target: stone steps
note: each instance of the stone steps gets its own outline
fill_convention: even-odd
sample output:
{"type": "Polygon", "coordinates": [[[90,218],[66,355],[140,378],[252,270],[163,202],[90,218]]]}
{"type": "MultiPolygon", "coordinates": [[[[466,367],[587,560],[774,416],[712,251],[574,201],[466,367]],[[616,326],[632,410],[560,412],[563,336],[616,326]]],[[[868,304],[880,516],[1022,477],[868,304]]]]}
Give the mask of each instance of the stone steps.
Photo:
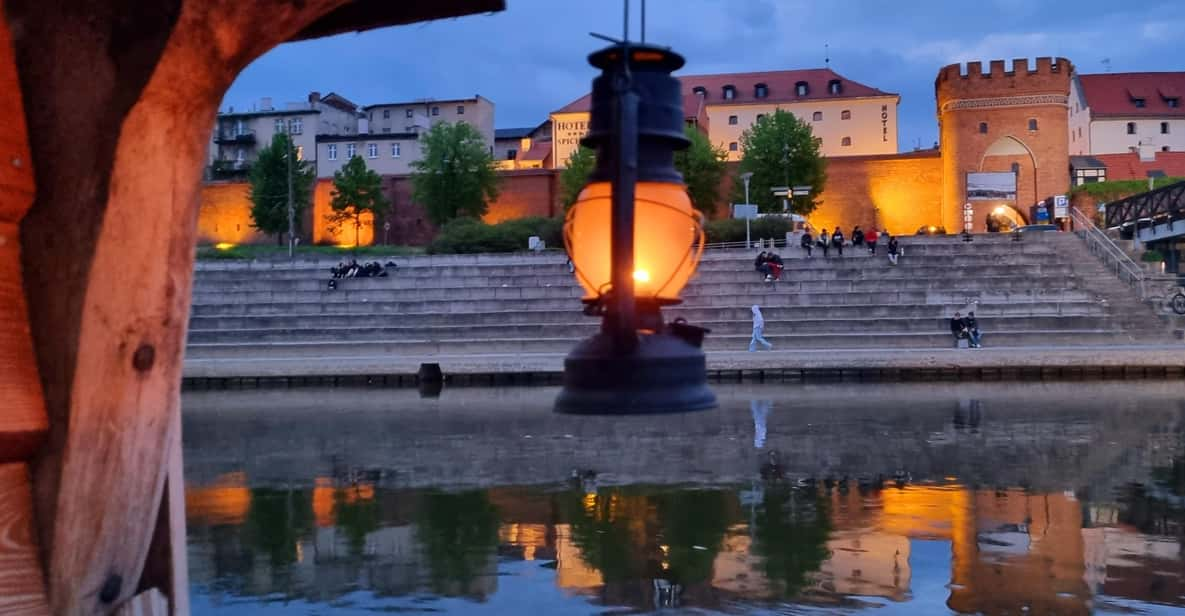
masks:
{"type": "MultiPolygon", "coordinates": [[[[402,340],[269,342],[189,343],[186,357],[203,359],[225,357],[261,356],[284,357],[408,355],[469,354],[566,353],[572,349],[575,338],[513,338],[479,339],[457,337],[439,340],[402,340]]],[[[945,348],[953,345],[949,332],[923,333],[890,333],[768,335],[764,337],[778,349],[883,349],[889,352],[896,348],[945,348]]],[[[1038,330],[1019,332],[1008,331],[988,332],[983,340],[993,347],[1017,347],[1131,343],[1141,341],[1123,332],[1107,330],[1076,330],[1065,329],[1053,331],[1038,330]]],[[[751,335],[712,335],[706,339],[704,347],[707,351],[746,349],[751,335]]]]}

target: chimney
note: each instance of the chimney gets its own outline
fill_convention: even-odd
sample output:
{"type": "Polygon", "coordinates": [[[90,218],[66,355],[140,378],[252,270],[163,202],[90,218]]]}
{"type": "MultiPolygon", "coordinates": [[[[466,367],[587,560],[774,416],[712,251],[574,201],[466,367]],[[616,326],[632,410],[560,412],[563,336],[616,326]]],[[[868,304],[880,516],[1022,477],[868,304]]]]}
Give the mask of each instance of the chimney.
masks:
{"type": "Polygon", "coordinates": [[[316,103],[320,101],[320,93],[317,91],[313,91],[309,93],[308,98],[309,103],[316,103]]]}
{"type": "Polygon", "coordinates": [[[273,110],[272,101],[272,97],[263,97],[260,101],[260,107],[262,111],[269,111],[273,110]]]}

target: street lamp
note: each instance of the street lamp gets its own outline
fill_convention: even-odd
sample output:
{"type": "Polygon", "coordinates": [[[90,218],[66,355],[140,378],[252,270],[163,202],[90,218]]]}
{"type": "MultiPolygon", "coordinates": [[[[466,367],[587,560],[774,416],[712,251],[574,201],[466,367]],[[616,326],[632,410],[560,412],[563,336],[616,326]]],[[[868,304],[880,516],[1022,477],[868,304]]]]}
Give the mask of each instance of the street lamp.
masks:
{"type": "Polygon", "coordinates": [[[685,63],[682,57],[664,48],[622,42],[589,55],[589,63],[603,72],[593,81],[589,134],[581,142],[597,151],[597,166],[566,218],[563,236],[579,282],[584,289],[585,314],[603,317],[601,331],[578,344],[565,360],[564,385],[555,405],[558,412],[581,414],[619,414],[678,412],[711,408],[717,402],[706,381],[706,359],[700,345],[707,330],[678,321],[665,324],[659,308],[680,302],[679,293],[695,271],[704,246],[702,215],[693,208],[680,175],[673,165],[673,152],[690,144],[683,133],[683,113],[679,82],[670,75],[685,63]]]}
{"type": "MultiPolygon", "coordinates": [[[[747,205],[751,204],[749,195],[750,181],[754,174],[753,172],[746,172],[739,175],[744,184],[745,198],[745,204],[747,205]]],[[[751,249],[750,228],[750,217],[746,214],[746,249],[751,249]]]]}

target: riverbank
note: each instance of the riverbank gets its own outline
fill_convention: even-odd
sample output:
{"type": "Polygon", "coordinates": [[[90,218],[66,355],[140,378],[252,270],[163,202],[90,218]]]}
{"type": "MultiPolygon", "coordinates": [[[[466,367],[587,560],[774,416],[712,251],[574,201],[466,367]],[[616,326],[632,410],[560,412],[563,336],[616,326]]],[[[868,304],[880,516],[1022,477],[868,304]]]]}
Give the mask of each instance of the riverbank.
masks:
{"type": "MultiPolygon", "coordinates": [[[[891,381],[930,380],[969,380],[1157,378],[1185,378],[1185,347],[1178,345],[1103,345],[1072,347],[1006,347],[974,349],[780,350],[766,352],[722,351],[707,353],[709,377],[719,381],[795,380],[819,378],[891,381]]],[[[438,363],[450,384],[555,383],[562,377],[564,353],[527,354],[474,354],[407,356],[377,355],[322,357],[270,355],[266,356],[187,359],[183,373],[187,386],[196,387],[225,385],[227,381],[245,385],[369,382],[392,385],[414,385],[421,363],[438,363]]]]}

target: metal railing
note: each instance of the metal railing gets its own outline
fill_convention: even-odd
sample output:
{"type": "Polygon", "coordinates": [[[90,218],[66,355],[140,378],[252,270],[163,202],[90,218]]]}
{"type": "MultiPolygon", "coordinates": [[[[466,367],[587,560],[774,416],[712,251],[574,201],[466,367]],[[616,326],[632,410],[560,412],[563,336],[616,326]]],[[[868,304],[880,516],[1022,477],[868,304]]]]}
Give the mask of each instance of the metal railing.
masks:
{"type": "Polygon", "coordinates": [[[1075,207],[1070,207],[1070,213],[1074,222],[1076,234],[1083,239],[1091,253],[1097,257],[1122,280],[1128,283],[1139,294],[1140,301],[1147,300],[1146,275],[1143,269],[1109,237],[1095,225],[1091,219],[1075,207]]]}
{"type": "Polygon", "coordinates": [[[1167,222],[1171,220],[1178,220],[1185,216],[1185,181],[1167,185],[1117,201],[1106,205],[1105,223],[1108,228],[1137,223],[1144,220],[1150,220],[1154,222],[1167,222]]]}

